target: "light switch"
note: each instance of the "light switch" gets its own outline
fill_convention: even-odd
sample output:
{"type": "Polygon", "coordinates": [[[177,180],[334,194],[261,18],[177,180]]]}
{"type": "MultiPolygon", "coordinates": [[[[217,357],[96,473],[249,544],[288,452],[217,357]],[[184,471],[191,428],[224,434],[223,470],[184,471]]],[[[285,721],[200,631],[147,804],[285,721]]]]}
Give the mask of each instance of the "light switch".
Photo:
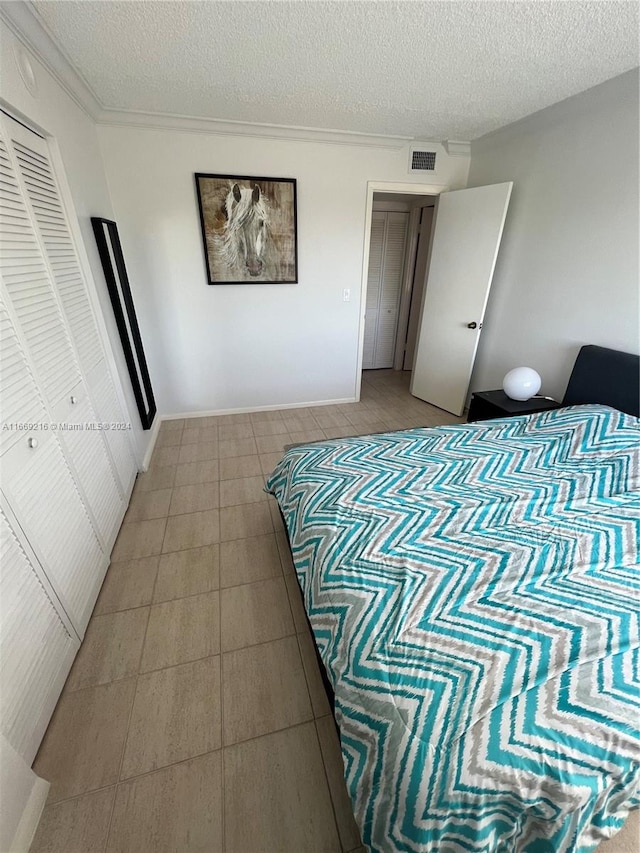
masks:
{"type": "Polygon", "coordinates": [[[343,290],[343,301],[345,302],[349,302],[350,300],[350,288],[346,288],[344,289],[343,290]]]}

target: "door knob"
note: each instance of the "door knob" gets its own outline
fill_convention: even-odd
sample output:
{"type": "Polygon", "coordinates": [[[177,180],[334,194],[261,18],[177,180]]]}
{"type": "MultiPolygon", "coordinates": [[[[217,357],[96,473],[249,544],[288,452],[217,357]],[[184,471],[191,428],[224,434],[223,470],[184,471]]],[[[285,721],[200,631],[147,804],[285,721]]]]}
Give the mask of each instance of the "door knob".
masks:
{"type": "Polygon", "coordinates": [[[471,322],[467,324],[467,327],[470,329],[476,329],[477,327],[477,323],[475,322],[471,322]]]}

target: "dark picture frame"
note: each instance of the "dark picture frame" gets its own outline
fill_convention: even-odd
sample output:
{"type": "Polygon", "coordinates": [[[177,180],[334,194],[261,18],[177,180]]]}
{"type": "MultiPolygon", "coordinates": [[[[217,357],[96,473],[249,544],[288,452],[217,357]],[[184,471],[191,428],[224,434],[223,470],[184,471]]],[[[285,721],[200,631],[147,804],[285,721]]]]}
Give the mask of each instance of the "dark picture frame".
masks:
{"type": "Polygon", "coordinates": [[[208,285],[245,284],[298,284],[297,201],[297,179],[202,173],[194,173],[208,285]]]}
{"type": "Polygon", "coordinates": [[[91,221],[124,353],[142,425],[144,430],[150,429],[157,411],[138,323],[116,223],[111,220],[92,216],[91,221]]]}

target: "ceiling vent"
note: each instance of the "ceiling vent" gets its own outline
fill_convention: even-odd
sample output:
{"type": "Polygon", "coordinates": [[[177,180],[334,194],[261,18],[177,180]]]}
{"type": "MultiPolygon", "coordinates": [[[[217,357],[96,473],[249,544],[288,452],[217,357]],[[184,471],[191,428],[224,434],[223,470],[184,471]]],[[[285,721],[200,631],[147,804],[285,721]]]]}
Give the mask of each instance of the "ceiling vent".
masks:
{"type": "Polygon", "coordinates": [[[409,168],[409,173],[435,173],[436,169],[436,152],[422,147],[412,147],[410,151],[409,168]]]}

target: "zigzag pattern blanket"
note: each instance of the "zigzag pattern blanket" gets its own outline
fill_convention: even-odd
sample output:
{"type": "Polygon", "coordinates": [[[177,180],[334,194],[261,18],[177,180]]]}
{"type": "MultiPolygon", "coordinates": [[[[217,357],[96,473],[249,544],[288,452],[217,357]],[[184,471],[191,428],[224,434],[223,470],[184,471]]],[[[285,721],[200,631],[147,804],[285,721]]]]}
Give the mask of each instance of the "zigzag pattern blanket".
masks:
{"type": "Polygon", "coordinates": [[[620,828],[630,808],[640,806],[639,661],[640,421],[602,406],[578,406],[526,417],[321,442],[289,450],[266,484],[282,508],[309,619],[335,694],[347,784],[365,844],[379,852],[524,851],[528,853],[590,851],[620,828]]]}

